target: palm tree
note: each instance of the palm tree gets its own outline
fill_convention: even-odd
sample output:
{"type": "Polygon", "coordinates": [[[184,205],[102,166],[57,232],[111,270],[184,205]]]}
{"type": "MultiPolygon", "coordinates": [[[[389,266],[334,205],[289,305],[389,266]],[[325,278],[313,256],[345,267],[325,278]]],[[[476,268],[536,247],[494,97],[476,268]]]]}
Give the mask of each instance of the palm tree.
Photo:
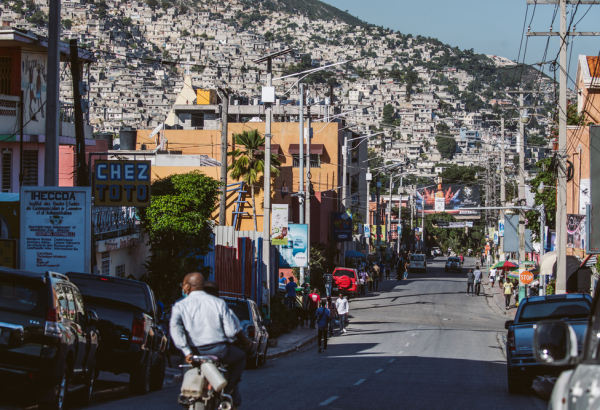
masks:
{"type": "MultiPolygon", "coordinates": [[[[265,145],[265,138],[255,129],[250,131],[244,131],[240,134],[234,134],[233,138],[235,142],[236,149],[226,155],[232,156],[232,164],[228,166],[228,170],[232,178],[238,182],[241,178],[250,188],[252,202],[254,225],[254,230],[257,231],[256,208],[255,203],[254,186],[259,180],[260,174],[264,172],[264,151],[260,149],[265,145]]],[[[276,166],[282,165],[275,154],[271,154],[271,175],[279,175],[279,171],[276,166]]]]}

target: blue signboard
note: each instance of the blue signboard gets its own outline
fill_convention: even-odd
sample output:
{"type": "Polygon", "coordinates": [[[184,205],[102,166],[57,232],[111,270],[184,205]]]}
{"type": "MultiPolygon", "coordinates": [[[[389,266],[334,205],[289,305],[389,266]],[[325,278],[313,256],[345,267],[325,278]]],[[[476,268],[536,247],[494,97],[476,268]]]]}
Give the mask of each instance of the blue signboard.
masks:
{"type": "Polygon", "coordinates": [[[333,241],[337,242],[348,241],[352,241],[352,225],[353,227],[352,217],[345,212],[341,213],[336,212],[332,212],[332,233],[333,241]]]}

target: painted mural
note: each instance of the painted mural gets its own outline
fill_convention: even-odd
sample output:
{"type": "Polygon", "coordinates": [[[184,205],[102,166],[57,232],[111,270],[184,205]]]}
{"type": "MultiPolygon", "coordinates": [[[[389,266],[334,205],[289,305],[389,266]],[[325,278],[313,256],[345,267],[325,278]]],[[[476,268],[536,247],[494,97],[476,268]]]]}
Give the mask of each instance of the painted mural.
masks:
{"type": "Polygon", "coordinates": [[[46,100],[47,74],[47,55],[38,53],[31,53],[23,52],[21,64],[21,88],[24,93],[24,98],[25,118],[32,118],[32,122],[45,123],[45,114],[46,112],[44,104],[46,100]]]}

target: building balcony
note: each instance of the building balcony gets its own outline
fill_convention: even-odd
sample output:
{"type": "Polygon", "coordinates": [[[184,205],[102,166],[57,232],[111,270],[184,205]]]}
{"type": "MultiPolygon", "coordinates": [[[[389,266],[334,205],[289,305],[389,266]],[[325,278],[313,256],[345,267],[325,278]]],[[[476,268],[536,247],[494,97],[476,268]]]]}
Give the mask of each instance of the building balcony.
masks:
{"type": "Polygon", "coordinates": [[[141,229],[139,220],[137,216],[137,209],[133,207],[120,207],[92,206],[92,227],[94,234],[96,240],[103,240],[128,235],[135,233],[139,233],[141,229]]]}

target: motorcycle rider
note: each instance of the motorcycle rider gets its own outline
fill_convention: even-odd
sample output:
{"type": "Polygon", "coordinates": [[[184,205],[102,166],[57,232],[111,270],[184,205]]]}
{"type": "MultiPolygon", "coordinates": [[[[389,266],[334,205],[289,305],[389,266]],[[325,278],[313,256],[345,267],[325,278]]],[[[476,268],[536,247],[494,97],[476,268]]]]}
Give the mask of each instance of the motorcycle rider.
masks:
{"type": "MultiPolygon", "coordinates": [[[[173,306],[170,324],[170,330],[175,346],[183,352],[187,363],[192,363],[192,355],[209,355],[216,356],[222,364],[229,365],[228,382],[225,392],[231,395],[236,409],[241,403],[241,397],[239,393],[238,385],[246,363],[246,356],[245,352],[230,344],[230,340],[243,335],[239,322],[223,300],[210,295],[204,291],[204,276],[196,271],[185,276],[182,286],[182,293],[184,297],[173,306]]],[[[245,345],[253,343],[246,338],[245,345]]]]}

